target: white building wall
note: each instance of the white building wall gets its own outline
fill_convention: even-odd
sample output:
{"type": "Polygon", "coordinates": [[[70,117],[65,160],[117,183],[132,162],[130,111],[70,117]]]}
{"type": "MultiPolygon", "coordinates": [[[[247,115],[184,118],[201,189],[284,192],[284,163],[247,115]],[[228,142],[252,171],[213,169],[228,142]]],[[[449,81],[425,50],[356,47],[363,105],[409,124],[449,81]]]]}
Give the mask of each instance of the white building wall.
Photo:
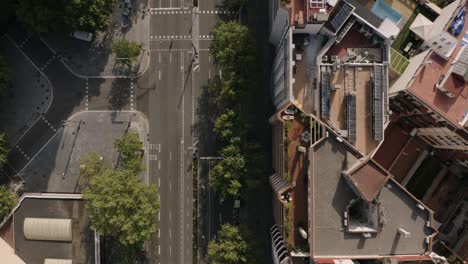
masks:
{"type": "Polygon", "coordinates": [[[273,8],[271,16],[272,16],[271,23],[271,28],[269,42],[275,46],[279,45],[284,34],[288,29],[290,25],[289,20],[289,14],[288,10],[280,6],[275,10],[274,11],[274,6],[275,2],[278,2],[278,0],[274,0],[270,2],[272,2],[273,8]]]}

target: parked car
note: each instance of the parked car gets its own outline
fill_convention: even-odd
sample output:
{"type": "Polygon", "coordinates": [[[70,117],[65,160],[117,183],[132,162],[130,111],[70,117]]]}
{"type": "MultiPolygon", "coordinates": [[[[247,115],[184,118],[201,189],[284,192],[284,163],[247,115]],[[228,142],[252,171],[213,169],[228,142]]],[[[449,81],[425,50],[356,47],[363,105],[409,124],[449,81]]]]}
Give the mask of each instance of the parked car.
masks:
{"type": "Polygon", "coordinates": [[[89,42],[91,42],[93,38],[93,34],[89,32],[81,31],[75,31],[71,33],[70,32],[70,36],[77,39],[89,42]]]}

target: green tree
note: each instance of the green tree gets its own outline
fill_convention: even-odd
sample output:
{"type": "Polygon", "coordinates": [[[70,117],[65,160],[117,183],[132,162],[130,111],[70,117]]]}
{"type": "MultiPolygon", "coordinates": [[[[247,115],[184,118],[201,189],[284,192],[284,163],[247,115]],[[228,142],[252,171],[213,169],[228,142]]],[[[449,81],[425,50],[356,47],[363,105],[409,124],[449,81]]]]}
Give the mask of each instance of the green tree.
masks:
{"type": "Polygon", "coordinates": [[[219,138],[224,141],[227,142],[232,138],[238,128],[239,123],[237,118],[237,114],[232,110],[228,110],[228,111],[222,114],[215,120],[214,127],[214,131],[219,138]]]}
{"type": "Polygon", "coordinates": [[[216,239],[209,242],[208,247],[208,259],[211,264],[245,264],[249,263],[247,255],[248,255],[248,244],[245,240],[243,236],[241,231],[236,227],[228,224],[224,224],[218,232],[216,239]]]}
{"type": "Polygon", "coordinates": [[[90,183],[83,192],[83,196],[86,202],[86,208],[90,215],[91,223],[93,228],[103,235],[117,238],[124,245],[141,245],[145,241],[149,239],[156,229],[155,222],[155,216],[159,209],[159,204],[156,186],[152,185],[148,186],[138,181],[133,172],[126,170],[116,170],[104,169],[101,173],[91,178],[90,183]]]}
{"type": "Polygon", "coordinates": [[[0,56],[0,97],[5,94],[5,93],[11,86],[11,71],[4,57],[0,56]]]}
{"type": "Polygon", "coordinates": [[[114,5],[118,1],[114,0],[71,0],[66,2],[65,9],[65,22],[71,29],[78,30],[92,31],[97,30],[101,30],[105,29],[108,25],[110,21],[111,11],[114,5]]]}
{"type": "Polygon", "coordinates": [[[214,39],[211,47],[210,52],[218,63],[225,69],[231,69],[239,73],[242,68],[242,72],[252,74],[252,67],[256,59],[256,54],[255,50],[256,48],[254,39],[248,28],[235,21],[231,21],[227,22],[219,22],[213,31],[214,39]]]}
{"type": "Polygon", "coordinates": [[[117,150],[123,157],[123,167],[136,173],[140,172],[143,168],[141,156],[141,151],[143,148],[142,142],[141,142],[138,133],[128,133],[123,136],[114,142],[114,146],[117,150]]]}
{"type": "Polygon", "coordinates": [[[240,193],[242,185],[241,181],[245,176],[246,172],[245,167],[246,162],[244,156],[240,152],[240,138],[233,138],[228,146],[222,149],[221,154],[223,159],[216,164],[209,173],[209,183],[220,195],[221,202],[222,201],[229,197],[238,197],[240,193]]]}
{"type": "Polygon", "coordinates": [[[114,41],[112,44],[112,51],[115,55],[116,56],[119,63],[123,63],[124,64],[129,65],[139,56],[142,51],[142,46],[143,45],[133,41],[129,41],[124,39],[122,40],[114,41]]]}
{"type": "Polygon", "coordinates": [[[64,17],[66,16],[63,12],[64,5],[62,1],[34,0],[19,0],[17,2],[16,15],[17,19],[21,22],[28,28],[38,33],[44,33],[52,31],[58,31],[66,28],[64,21],[64,17]]]}
{"type": "Polygon", "coordinates": [[[9,214],[12,209],[14,205],[14,197],[8,187],[4,186],[0,186],[0,222],[5,216],[9,214]]]}
{"type": "Polygon", "coordinates": [[[103,158],[98,154],[93,152],[88,154],[81,157],[79,161],[80,167],[79,166],[80,185],[82,185],[87,184],[92,177],[101,173],[104,167],[103,158]]]}
{"type": "Polygon", "coordinates": [[[0,132],[0,168],[2,168],[5,164],[7,161],[7,156],[8,152],[7,147],[7,143],[6,134],[2,132],[0,132]]]}
{"type": "Polygon", "coordinates": [[[83,30],[88,31],[101,30],[107,27],[109,23],[112,10],[116,0],[80,0],[60,1],[38,0],[18,0],[16,6],[16,17],[27,27],[37,33],[45,33],[55,31],[62,31],[83,30]]]}

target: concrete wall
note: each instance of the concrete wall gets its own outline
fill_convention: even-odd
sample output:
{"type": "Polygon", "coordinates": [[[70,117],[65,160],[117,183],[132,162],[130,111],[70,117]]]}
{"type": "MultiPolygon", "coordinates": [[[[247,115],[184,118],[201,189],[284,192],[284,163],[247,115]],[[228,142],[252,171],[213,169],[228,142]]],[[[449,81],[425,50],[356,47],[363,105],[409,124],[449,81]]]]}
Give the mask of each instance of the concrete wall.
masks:
{"type": "MultiPolygon", "coordinates": [[[[269,40],[271,44],[272,44],[276,47],[279,45],[284,34],[288,29],[290,25],[289,20],[289,13],[285,8],[281,7],[279,7],[276,11],[272,9],[273,14],[270,15],[272,16],[271,23],[270,36],[269,40]]],[[[273,2],[272,0],[272,5],[277,1],[275,0],[273,2]]]]}

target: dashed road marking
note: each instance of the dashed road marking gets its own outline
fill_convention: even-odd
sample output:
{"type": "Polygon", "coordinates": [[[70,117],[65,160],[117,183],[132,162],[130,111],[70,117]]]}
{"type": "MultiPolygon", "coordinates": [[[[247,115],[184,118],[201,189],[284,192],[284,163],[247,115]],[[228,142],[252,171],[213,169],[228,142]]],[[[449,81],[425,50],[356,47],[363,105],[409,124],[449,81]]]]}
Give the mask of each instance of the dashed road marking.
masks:
{"type": "Polygon", "coordinates": [[[44,71],[47,66],[51,64],[49,63],[52,63],[53,60],[59,56],[56,55],[54,55],[46,61],[40,68],[41,71],[44,71]]]}
{"type": "Polygon", "coordinates": [[[30,158],[24,151],[21,147],[18,146],[20,145],[16,145],[15,148],[28,160],[30,160],[30,158]]]}
{"type": "Polygon", "coordinates": [[[21,48],[28,43],[31,38],[32,37],[28,37],[24,39],[18,46],[20,48],[21,48]]]}
{"type": "MultiPolygon", "coordinates": [[[[130,103],[131,109],[133,112],[134,108],[134,83],[133,79],[131,79],[130,86],[130,103]]],[[[136,106],[136,101],[135,104],[136,106]]]]}
{"type": "Polygon", "coordinates": [[[41,116],[41,118],[49,127],[50,128],[55,132],[57,132],[57,131],[47,119],[43,116],[41,116]]]}
{"type": "Polygon", "coordinates": [[[192,11],[190,10],[174,10],[168,11],[163,10],[159,11],[150,11],[150,14],[153,15],[181,15],[192,14],[192,11]]]}
{"type": "Polygon", "coordinates": [[[89,109],[89,82],[88,78],[86,78],[85,83],[85,90],[86,96],[85,94],[86,100],[85,102],[86,108],[85,108],[87,112],[89,109]]]}
{"type": "MultiPolygon", "coordinates": [[[[153,41],[188,41],[193,39],[191,35],[152,35],[154,36],[150,36],[150,40],[153,41]]],[[[201,40],[213,40],[215,36],[211,35],[200,35],[199,38],[201,40]]]]}
{"type": "MultiPolygon", "coordinates": [[[[150,49],[151,52],[187,52],[192,51],[192,49],[150,49]]],[[[160,64],[160,59],[159,61],[160,64]]],[[[158,54],[160,55],[160,53],[158,54]]],[[[160,58],[160,56],[158,57],[160,58]]]]}

